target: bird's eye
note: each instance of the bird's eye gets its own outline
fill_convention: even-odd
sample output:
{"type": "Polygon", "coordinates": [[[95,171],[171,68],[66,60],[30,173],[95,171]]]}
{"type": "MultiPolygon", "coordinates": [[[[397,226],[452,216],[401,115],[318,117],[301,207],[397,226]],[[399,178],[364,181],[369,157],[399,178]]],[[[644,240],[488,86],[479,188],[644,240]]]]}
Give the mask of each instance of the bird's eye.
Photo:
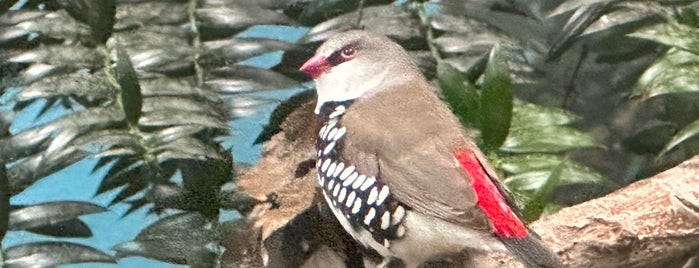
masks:
{"type": "Polygon", "coordinates": [[[341,50],[341,56],[346,59],[348,59],[353,58],[356,52],[356,51],[354,48],[350,47],[346,47],[341,50]]]}

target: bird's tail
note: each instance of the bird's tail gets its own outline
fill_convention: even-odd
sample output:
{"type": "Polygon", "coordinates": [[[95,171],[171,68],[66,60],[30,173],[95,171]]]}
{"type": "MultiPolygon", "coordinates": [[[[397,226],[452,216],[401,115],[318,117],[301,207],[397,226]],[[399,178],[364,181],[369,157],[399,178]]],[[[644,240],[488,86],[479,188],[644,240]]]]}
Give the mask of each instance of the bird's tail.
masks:
{"type": "Polygon", "coordinates": [[[510,238],[500,238],[500,239],[509,251],[515,256],[528,268],[559,268],[564,267],[562,260],[553,252],[538,238],[536,234],[530,231],[527,235],[521,238],[512,237],[510,238]]]}

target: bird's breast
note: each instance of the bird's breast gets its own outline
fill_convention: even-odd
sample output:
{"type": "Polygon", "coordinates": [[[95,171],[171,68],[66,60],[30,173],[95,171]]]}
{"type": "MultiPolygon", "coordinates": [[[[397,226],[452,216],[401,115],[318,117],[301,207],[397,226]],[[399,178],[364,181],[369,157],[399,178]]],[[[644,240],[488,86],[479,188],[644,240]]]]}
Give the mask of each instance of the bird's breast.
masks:
{"type": "Polygon", "coordinates": [[[352,102],[332,102],[324,104],[321,108],[320,116],[324,122],[318,134],[316,145],[318,181],[327,202],[346,230],[364,245],[372,247],[380,253],[388,248],[392,240],[401,238],[405,232],[405,228],[402,224],[406,214],[406,207],[395,200],[388,185],[383,184],[377,174],[370,174],[366,171],[358,170],[357,164],[347,161],[341,156],[348,128],[342,124],[342,117],[352,102]],[[381,249],[375,248],[377,244],[385,248],[381,249]],[[369,232],[369,236],[359,234],[369,232]]]}

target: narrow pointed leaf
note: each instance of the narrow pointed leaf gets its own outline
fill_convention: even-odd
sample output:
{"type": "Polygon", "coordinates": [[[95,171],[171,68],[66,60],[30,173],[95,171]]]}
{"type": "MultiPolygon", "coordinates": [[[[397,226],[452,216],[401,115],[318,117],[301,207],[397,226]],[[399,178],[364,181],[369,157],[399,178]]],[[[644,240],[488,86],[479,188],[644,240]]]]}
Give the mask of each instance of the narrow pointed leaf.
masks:
{"type": "Polygon", "coordinates": [[[699,119],[689,124],[672,137],[672,138],[661,151],[660,154],[661,156],[674,148],[679,145],[679,144],[699,135],[699,119]]]}
{"type": "Polygon", "coordinates": [[[103,194],[104,193],[123,186],[128,185],[132,183],[137,183],[136,181],[140,179],[146,180],[141,175],[140,168],[138,168],[133,170],[121,172],[117,176],[112,176],[108,179],[106,178],[102,180],[99,187],[95,193],[95,195],[103,194]]]}
{"type": "Polygon", "coordinates": [[[222,93],[229,94],[241,93],[253,91],[276,89],[286,89],[299,86],[298,82],[277,72],[266,69],[247,66],[234,65],[216,69],[211,71],[211,76],[206,78],[206,84],[215,90],[222,93]]]}
{"type": "Polygon", "coordinates": [[[528,103],[526,104],[516,105],[513,109],[512,128],[527,128],[541,126],[567,125],[575,122],[578,118],[577,116],[565,110],[553,107],[547,107],[528,103]]]}
{"type": "Polygon", "coordinates": [[[550,47],[547,53],[547,60],[556,60],[569,48],[574,44],[582,33],[593,23],[598,20],[604,11],[606,6],[602,4],[590,4],[575,10],[568,18],[568,20],[563,28],[559,31],[559,35],[550,47]]]}
{"type": "MultiPolygon", "coordinates": [[[[134,175],[129,172],[135,172],[138,174],[135,170],[141,168],[141,163],[137,157],[119,157],[113,165],[109,167],[107,173],[101,181],[96,193],[96,194],[100,194],[110,190],[121,186],[131,181],[130,178],[134,175]]],[[[135,176],[134,179],[138,179],[138,176],[135,176]]]]}
{"type": "Polygon", "coordinates": [[[127,53],[123,47],[119,46],[117,48],[117,62],[115,70],[115,75],[121,89],[121,93],[120,96],[122,107],[128,123],[133,126],[137,126],[139,118],[141,117],[142,99],[140,86],[138,80],[138,78],[127,53]]]}
{"type": "Polygon", "coordinates": [[[218,119],[225,120],[225,116],[221,114],[216,114],[224,109],[212,109],[212,106],[216,106],[216,104],[209,103],[202,100],[198,100],[190,97],[170,96],[158,96],[156,97],[149,97],[142,107],[143,113],[178,111],[190,113],[206,114],[218,119]]]}
{"type": "Polygon", "coordinates": [[[140,182],[133,182],[119,192],[119,194],[112,199],[108,205],[108,206],[112,206],[118,203],[122,202],[131,197],[137,194],[146,188],[147,184],[140,182]]]}
{"type": "Polygon", "coordinates": [[[213,241],[214,237],[213,231],[206,226],[210,223],[204,217],[197,213],[190,212],[178,214],[166,217],[149,226],[145,229],[132,241],[120,244],[114,247],[117,258],[121,258],[131,256],[141,256],[174,263],[185,264],[190,260],[194,258],[197,250],[201,250],[209,243],[213,241]]]}
{"type": "Polygon", "coordinates": [[[101,75],[89,75],[81,72],[78,72],[65,75],[61,75],[40,80],[32,84],[24,89],[14,97],[19,101],[28,101],[38,99],[56,97],[81,96],[92,99],[103,100],[110,98],[114,90],[106,81],[105,77],[101,75]]]}
{"type": "Polygon", "coordinates": [[[677,131],[677,127],[675,123],[660,121],[651,121],[640,128],[630,136],[623,140],[623,145],[629,150],[638,154],[656,154],[660,152],[677,131]]]}
{"type": "MultiPolygon", "coordinates": [[[[6,159],[13,160],[35,154],[50,144],[48,141],[51,136],[56,135],[62,130],[66,129],[71,132],[80,135],[90,131],[113,126],[122,118],[118,110],[110,107],[111,108],[94,108],[69,114],[42,126],[21,132],[8,140],[4,139],[0,139],[0,159],[6,159]]],[[[62,144],[67,148],[71,144],[62,144]]],[[[61,146],[61,144],[57,144],[54,146],[61,146]]]]}
{"type": "MultiPolygon", "coordinates": [[[[90,27],[76,20],[63,10],[59,10],[54,12],[44,13],[47,15],[41,17],[23,22],[20,27],[13,27],[12,30],[23,30],[19,34],[28,33],[33,33],[38,35],[38,38],[50,38],[58,40],[91,40],[91,34],[90,27]]],[[[3,40],[2,34],[0,32],[0,44],[3,40]]]]}
{"type": "Polygon", "coordinates": [[[149,204],[150,203],[146,200],[142,198],[139,199],[126,201],[124,203],[128,204],[129,206],[128,210],[124,212],[124,216],[128,215],[136,211],[149,204]]]}
{"type": "Polygon", "coordinates": [[[155,139],[157,144],[165,144],[185,137],[192,136],[199,132],[204,130],[206,128],[202,126],[192,125],[183,125],[181,126],[177,126],[166,128],[159,130],[153,138],[155,139]]]}
{"type": "Polygon", "coordinates": [[[652,40],[669,46],[676,47],[694,54],[699,55],[699,29],[678,23],[661,23],[640,30],[629,35],[632,36],[652,40]]]}
{"type": "Polygon", "coordinates": [[[524,153],[553,153],[562,152],[575,149],[598,146],[594,139],[589,135],[569,127],[559,126],[550,126],[546,127],[536,127],[525,129],[512,129],[510,133],[500,149],[505,152],[524,153]]]}
{"type": "Polygon", "coordinates": [[[74,147],[70,146],[54,153],[36,155],[28,157],[16,162],[10,167],[8,169],[8,175],[10,179],[10,186],[14,194],[22,191],[37,181],[76,162],[85,157],[86,153],[81,151],[74,147]]]}
{"type": "Polygon", "coordinates": [[[72,72],[78,69],[77,67],[69,68],[65,66],[59,66],[37,63],[33,64],[22,72],[19,77],[24,84],[30,84],[48,77],[59,74],[63,74],[72,72]]]}
{"type": "Polygon", "coordinates": [[[617,1],[618,0],[578,0],[576,1],[562,1],[555,9],[551,10],[552,11],[546,15],[549,16],[554,16],[559,15],[566,12],[571,12],[579,9],[585,7],[597,4],[605,4],[617,1]]]}
{"type": "Polygon", "coordinates": [[[180,96],[194,98],[203,100],[208,102],[215,103],[220,100],[219,95],[215,92],[207,88],[207,89],[200,87],[196,87],[196,82],[191,78],[179,78],[169,77],[165,78],[161,77],[153,77],[141,79],[141,84],[143,96],[147,97],[152,96],[169,96],[167,95],[180,96]]]}
{"type": "MultiPolygon", "coordinates": [[[[420,21],[406,7],[391,5],[382,5],[363,8],[362,26],[367,30],[386,35],[391,37],[406,48],[421,48],[425,46],[423,37],[419,30],[420,28],[420,21]]],[[[318,24],[309,30],[306,35],[299,41],[302,43],[309,43],[323,41],[335,34],[355,27],[358,14],[355,10],[355,12],[347,13],[318,24]]]]}
{"type": "MultiPolygon", "coordinates": [[[[522,41],[536,42],[536,40],[545,40],[546,32],[547,29],[543,23],[534,19],[522,15],[494,9],[476,3],[460,1],[454,1],[444,6],[443,9],[446,13],[458,16],[464,16],[488,24],[501,30],[510,36],[522,41]]],[[[538,44],[535,46],[543,46],[543,44],[538,44]]]]}
{"type": "Polygon", "coordinates": [[[83,135],[73,140],[73,144],[83,150],[92,154],[98,154],[113,149],[129,150],[133,152],[142,152],[144,151],[141,137],[133,133],[126,130],[109,129],[107,130],[94,131],[85,135],[83,135]]]}
{"type": "MultiPolygon", "coordinates": [[[[323,1],[311,1],[303,10],[298,19],[302,25],[311,26],[319,23],[323,21],[337,16],[338,15],[354,10],[358,7],[359,0],[325,0],[323,1]]],[[[371,5],[384,5],[392,3],[394,1],[382,0],[376,0],[364,1],[365,7],[371,5]]]]}
{"type": "Polygon", "coordinates": [[[108,156],[104,157],[99,157],[99,160],[98,158],[97,162],[91,171],[91,174],[93,174],[100,169],[112,163],[115,163],[115,160],[118,158],[115,156],[108,156]]]}
{"type": "Polygon", "coordinates": [[[63,0],[58,2],[69,12],[71,16],[80,21],[89,25],[91,29],[93,45],[104,44],[111,35],[115,19],[116,9],[115,0],[63,0]]]}
{"type": "Polygon", "coordinates": [[[635,31],[644,26],[662,23],[664,20],[658,13],[651,8],[647,8],[645,2],[623,1],[626,2],[618,7],[611,8],[611,12],[605,13],[603,19],[596,20],[588,26],[582,36],[601,35],[618,36],[628,34],[635,31]]]}
{"type": "Polygon", "coordinates": [[[523,212],[523,216],[526,221],[530,222],[535,220],[539,218],[547,204],[550,203],[551,197],[551,193],[554,187],[558,185],[565,165],[566,161],[560,163],[557,167],[553,169],[543,184],[535,193],[533,197],[529,201],[525,207],[523,212]]]}
{"type": "MultiPolygon", "coordinates": [[[[0,25],[6,25],[6,26],[19,24],[21,22],[34,20],[41,17],[45,15],[46,11],[35,10],[25,9],[21,9],[19,10],[15,10],[12,12],[7,14],[3,14],[0,18],[0,25]]],[[[8,3],[7,5],[14,5],[13,1],[2,1],[8,3]]]]}
{"type": "Polygon", "coordinates": [[[256,2],[250,1],[243,1],[240,3],[236,3],[229,7],[203,8],[197,9],[195,15],[198,21],[201,25],[199,26],[205,40],[232,35],[250,26],[258,24],[270,24],[274,25],[281,24],[289,24],[291,21],[284,15],[278,12],[260,7],[256,2]]]}
{"type": "Polygon", "coordinates": [[[530,171],[551,169],[559,165],[564,160],[563,156],[552,154],[519,154],[511,156],[500,157],[495,161],[493,162],[494,166],[499,169],[510,174],[518,174],[530,171]]]}
{"type": "Polygon", "coordinates": [[[51,202],[28,206],[10,211],[9,229],[14,230],[23,230],[36,228],[44,226],[52,225],[69,220],[74,219],[82,215],[105,212],[105,208],[90,203],[75,201],[61,201],[57,202],[51,202]]]}
{"type": "Polygon", "coordinates": [[[88,238],[92,236],[92,231],[86,223],[79,219],[73,219],[53,224],[30,229],[27,229],[26,231],[38,234],[49,236],[59,237],[80,238],[88,238]]]}
{"type": "Polygon", "coordinates": [[[143,126],[160,127],[164,127],[176,125],[190,125],[188,124],[203,126],[211,128],[223,129],[227,129],[226,120],[213,117],[208,114],[200,113],[195,113],[183,111],[166,110],[168,111],[158,110],[159,111],[154,111],[144,114],[140,119],[139,123],[143,126]]]}
{"type": "Polygon", "coordinates": [[[523,193],[529,197],[533,196],[536,192],[544,186],[553,171],[562,163],[564,163],[557,186],[577,184],[595,184],[607,186],[611,186],[611,182],[607,180],[599,173],[581,164],[567,160],[561,156],[555,159],[532,159],[525,156],[527,155],[519,155],[512,157],[504,158],[505,165],[511,168],[515,168],[521,171],[515,175],[508,177],[505,181],[508,188],[519,193],[523,193]],[[533,160],[534,165],[530,164],[530,160],[533,160]],[[560,160],[556,164],[554,160],[560,160]]]}
{"type": "Polygon", "coordinates": [[[170,142],[158,147],[155,151],[158,155],[158,160],[162,162],[171,159],[201,159],[199,160],[208,159],[222,159],[221,155],[218,151],[216,147],[203,143],[200,139],[188,137],[184,137],[170,142]]]}
{"type": "Polygon", "coordinates": [[[689,92],[699,92],[699,56],[695,54],[675,48],[671,48],[667,52],[642,74],[638,80],[633,93],[634,95],[649,98],[665,94],[689,92]]]}
{"type": "Polygon", "coordinates": [[[78,244],[67,242],[34,242],[20,245],[8,248],[4,251],[5,256],[4,263],[4,267],[11,268],[27,268],[54,267],[66,264],[89,263],[97,262],[98,263],[115,263],[115,260],[109,255],[94,248],[78,244]]]}
{"type": "Polygon", "coordinates": [[[215,67],[220,67],[230,65],[236,62],[267,53],[277,51],[285,51],[291,49],[295,49],[296,45],[291,43],[275,39],[259,38],[232,38],[227,39],[204,42],[203,45],[206,50],[198,59],[199,63],[203,66],[208,68],[215,67]]]}
{"type": "Polygon", "coordinates": [[[503,144],[508,135],[512,118],[512,109],[513,104],[512,85],[509,69],[506,58],[501,52],[500,48],[496,45],[491,52],[484,76],[482,86],[480,128],[483,140],[486,147],[491,149],[498,148],[503,144]]]}
{"type": "Polygon", "coordinates": [[[465,76],[456,69],[447,63],[441,62],[437,64],[437,75],[442,94],[454,113],[458,116],[460,120],[465,126],[475,128],[479,127],[481,123],[479,119],[480,109],[480,97],[474,86],[469,82],[465,76]]]}
{"type": "Polygon", "coordinates": [[[485,33],[473,34],[465,35],[467,34],[462,34],[446,33],[435,39],[434,43],[441,52],[450,53],[459,53],[476,56],[476,57],[488,53],[495,43],[496,43],[503,38],[486,32],[485,33]]]}

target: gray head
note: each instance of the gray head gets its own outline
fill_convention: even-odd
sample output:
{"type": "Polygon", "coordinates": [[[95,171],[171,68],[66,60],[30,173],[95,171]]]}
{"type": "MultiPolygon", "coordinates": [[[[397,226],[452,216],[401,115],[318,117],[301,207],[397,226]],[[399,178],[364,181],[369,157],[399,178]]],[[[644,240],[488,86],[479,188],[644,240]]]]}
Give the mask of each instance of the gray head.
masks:
{"type": "Polygon", "coordinates": [[[316,81],[318,100],[316,114],[324,102],[350,100],[368,96],[375,92],[385,89],[400,82],[405,82],[408,78],[423,77],[407,53],[402,47],[385,36],[361,30],[354,30],[338,34],[329,39],[319,47],[315,55],[305,63],[300,69],[316,81]]]}

